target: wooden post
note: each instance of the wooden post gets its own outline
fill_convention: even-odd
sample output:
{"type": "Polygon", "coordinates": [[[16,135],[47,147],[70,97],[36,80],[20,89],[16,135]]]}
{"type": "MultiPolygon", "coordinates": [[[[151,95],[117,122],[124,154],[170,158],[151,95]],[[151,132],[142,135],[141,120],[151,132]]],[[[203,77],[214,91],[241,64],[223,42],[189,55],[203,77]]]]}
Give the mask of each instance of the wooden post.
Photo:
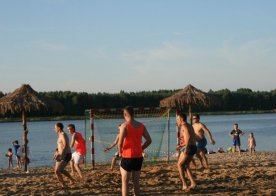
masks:
{"type": "Polygon", "coordinates": [[[94,141],[94,112],[92,108],[90,111],[90,128],[91,136],[90,140],[91,144],[91,160],[92,170],[96,169],[95,168],[95,156],[94,141]]]}
{"type": "Polygon", "coordinates": [[[23,134],[23,156],[24,164],[23,171],[27,172],[27,166],[28,162],[27,159],[28,161],[27,152],[27,145],[28,141],[27,136],[28,132],[27,127],[26,115],[26,111],[23,110],[22,113],[22,118],[23,134]]]}
{"type": "Polygon", "coordinates": [[[192,125],[192,112],[191,105],[189,105],[189,109],[188,113],[191,125],[192,125]]]}
{"type": "MultiPolygon", "coordinates": [[[[86,111],[84,115],[85,115],[85,137],[84,135],[85,139],[85,146],[86,144],[86,137],[87,139],[86,131],[87,127],[86,122],[87,124],[86,115],[86,111]]],[[[84,166],[86,169],[86,161],[87,153],[86,151],[83,161],[84,159],[84,166]]]]}
{"type": "MultiPolygon", "coordinates": [[[[181,134],[180,136],[180,131],[177,125],[176,126],[176,141],[177,145],[180,145],[180,141],[181,137],[180,139],[181,134]]],[[[176,120],[177,118],[178,113],[179,115],[180,110],[176,108],[176,120]]],[[[178,159],[180,155],[180,150],[177,151],[178,155],[178,159]]]]}
{"type": "Polygon", "coordinates": [[[170,159],[170,109],[168,109],[167,121],[168,125],[168,135],[167,150],[167,163],[169,163],[170,159]]]}

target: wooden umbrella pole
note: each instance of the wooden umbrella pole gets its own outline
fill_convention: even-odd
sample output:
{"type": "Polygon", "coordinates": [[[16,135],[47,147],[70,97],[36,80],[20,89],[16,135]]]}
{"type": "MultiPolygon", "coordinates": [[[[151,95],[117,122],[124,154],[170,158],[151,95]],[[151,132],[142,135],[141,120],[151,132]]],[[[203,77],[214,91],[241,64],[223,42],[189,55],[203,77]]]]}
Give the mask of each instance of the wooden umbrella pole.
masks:
{"type": "Polygon", "coordinates": [[[168,111],[167,118],[167,124],[168,122],[167,126],[169,127],[167,127],[168,131],[168,135],[166,136],[168,136],[167,147],[167,163],[169,163],[170,159],[170,109],[168,109],[167,113],[168,111]]]}
{"type": "Polygon", "coordinates": [[[189,113],[188,111],[189,115],[188,113],[190,121],[190,122],[192,126],[192,109],[190,104],[189,106],[189,113]]]}
{"type": "Polygon", "coordinates": [[[23,171],[27,171],[27,145],[28,141],[27,136],[28,133],[27,128],[26,113],[26,112],[24,109],[22,112],[22,118],[23,134],[23,147],[24,145],[23,152],[23,156],[24,164],[23,171]]]}
{"type": "MultiPolygon", "coordinates": [[[[176,136],[177,142],[176,140],[177,145],[180,145],[181,141],[180,140],[181,134],[180,136],[180,131],[176,123],[176,136]]],[[[177,115],[178,115],[180,111],[177,107],[176,110],[176,118],[177,120],[177,115]]],[[[180,154],[180,150],[177,150],[178,157],[179,159],[180,154]]]]}

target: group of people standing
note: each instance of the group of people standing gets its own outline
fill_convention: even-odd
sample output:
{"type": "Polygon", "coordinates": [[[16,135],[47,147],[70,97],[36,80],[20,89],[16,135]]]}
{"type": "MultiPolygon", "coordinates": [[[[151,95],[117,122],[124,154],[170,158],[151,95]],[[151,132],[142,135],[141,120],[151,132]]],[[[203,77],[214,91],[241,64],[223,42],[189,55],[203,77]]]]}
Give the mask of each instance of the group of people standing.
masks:
{"type": "MultiPolygon", "coordinates": [[[[144,157],[143,156],[144,150],[150,145],[152,141],[151,137],[144,124],[135,120],[133,107],[129,106],[124,108],[123,113],[125,121],[118,126],[119,133],[111,146],[106,148],[105,152],[116,146],[119,148],[113,159],[111,169],[113,169],[116,159],[120,156],[120,169],[122,185],[122,195],[125,196],[129,194],[129,180],[132,179],[134,191],[134,195],[140,195],[140,183],[139,185],[140,173],[144,157]]],[[[187,122],[187,115],[183,112],[177,112],[176,124],[180,131],[179,138],[179,142],[176,146],[176,150],[178,151],[178,159],[177,166],[182,184],[182,190],[188,190],[196,187],[196,183],[190,170],[189,165],[193,160],[193,156],[196,155],[200,161],[201,167],[207,168],[209,167],[206,155],[206,151],[207,140],[205,136],[207,134],[210,144],[214,145],[215,142],[210,131],[204,124],[200,122],[200,117],[197,113],[192,115],[193,124],[192,125],[187,122]],[[190,182],[189,187],[185,176],[186,174],[190,182]]],[[[53,158],[56,162],[54,171],[56,176],[62,187],[66,187],[63,177],[63,175],[69,178],[71,184],[74,183],[75,170],[79,177],[83,178],[80,164],[84,162],[84,157],[86,153],[86,143],[80,132],[77,132],[74,124],[67,125],[67,130],[71,137],[71,141],[69,141],[69,136],[64,131],[64,125],[59,122],[55,124],[55,131],[58,135],[57,144],[57,148],[53,158]],[[65,169],[70,162],[71,174],[65,169]],[[75,152],[72,154],[72,148],[75,148],[75,152]]],[[[236,146],[240,155],[240,138],[244,133],[238,128],[238,124],[234,124],[234,128],[229,134],[233,139],[233,149],[235,153],[236,146]]],[[[13,146],[17,162],[17,167],[21,168],[22,164],[20,160],[20,146],[17,141],[13,141],[13,146]]],[[[248,139],[249,150],[251,155],[254,154],[256,143],[253,133],[251,132],[248,139]]],[[[10,148],[7,153],[9,168],[13,167],[12,162],[13,150],[10,148]]]]}
{"type": "MultiPolygon", "coordinates": [[[[120,169],[122,180],[122,195],[124,196],[128,195],[129,191],[128,185],[131,175],[133,180],[134,191],[135,195],[140,195],[140,184],[139,186],[140,173],[143,161],[143,151],[150,145],[152,141],[150,136],[146,128],[143,124],[139,122],[134,119],[134,112],[133,108],[129,106],[123,109],[125,121],[119,127],[120,132],[119,133],[116,143],[118,146],[118,153],[121,158],[120,169]],[[144,143],[142,143],[142,138],[144,138],[144,143]]],[[[75,182],[71,174],[65,170],[66,165],[71,161],[81,178],[82,176],[78,161],[83,158],[83,154],[77,149],[83,149],[80,144],[82,139],[81,134],[76,132],[75,128],[72,124],[68,125],[67,129],[72,136],[71,143],[69,143],[69,138],[63,130],[63,123],[55,123],[55,130],[58,135],[57,144],[57,150],[54,158],[56,161],[55,169],[55,173],[62,187],[66,187],[63,179],[63,175],[69,178],[71,184],[75,182]],[[75,145],[76,152],[71,155],[71,148],[75,145]],[[78,155],[73,155],[76,153],[78,155]]],[[[73,168],[71,164],[71,170],[73,171],[74,167],[73,168]]]]}
{"type": "MultiPolygon", "coordinates": [[[[210,131],[204,124],[200,122],[200,116],[197,114],[193,114],[192,117],[193,124],[191,126],[187,121],[187,117],[185,113],[179,112],[176,118],[176,124],[180,130],[180,135],[178,136],[180,141],[176,146],[176,150],[179,151],[178,156],[178,162],[177,164],[181,181],[182,181],[182,190],[192,189],[196,187],[196,183],[191,172],[189,168],[189,164],[193,161],[193,156],[196,155],[200,162],[201,166],[205,168],[209,168],[207,157],[206,158],[207,148],[206,150],[207,140],[205,134],[208,136],[210,144],[215,144],[215,142],[210,131]],[[190,185],[188,188],[185,176],[186,173],[190,181],[190,185]]],[[[239,154],[239,156],[241,152],[240,147],[241,143],[239,138],[245,133],[239,129],[237,123],[235,123],[234,128],[229,134],[233,139],[233,152],[236,152],[236,146],[239,154]]],[[[250,131],[248,139],[248,146],[251,155],[253,155],[256,147],[256,142],[254,136],[250,131]]]]}
{"type": "MultiPolygon", "coordinates": [[[[237,149],[240,156],[241,154],[241,147],[240,149],[241,143],[240,138],[243,134],[244,136],[244,132],[239,129],[237,123],[235,123],[233,129],[229,134],[229,136],[231,136],[233,140],[233,144],[232,151],[235,152],[236,152],[237,149]]],[[[250,154],[250,155],[254,155],[256,145],[256,141],[253,132],[250,132],[248,136],[248,147],[250,154]]]]}
{"type": "MultiPolygon", "coordinates": [[[[123,113],[125,121],[118,126],[119,133],[111,146],[105,149],[106,152],[117,145],[118,151],[115,155],[112,162],[116,161],[116,158],[121,157],[120,165],[120,169],[122,185],[122,195],[125,196],[129,194],[129,180],[132,179],[134,191],[134,195],[140,195],[140,186],[139,182],[143,159],[143,152],[152,142],[151,137],[144,124],[135,120],[134,117],[134,111],[132,107],[128,106],[124,108],[123,113]]],[[[202,167],[207,168],[209,167],[206,155],[206,149],[207,141],[205,135],[206,134],[211,144],[215,144],[215,142],[210,131],[204,124],[200,122],[200,117],[197,113],[192,116],[193,121],[192,125],[187,122],[187,115],[183,112],[179,112],[176,119],[176,123],[180,131],[180,142],[176,145],[176,149],[179,153],[177,165],[181,181],[182,181],[182,190],[188,190],[196,187],[196,183],[189,167],[190,162],[193,161],[193,156],[196,155],[200,162],[202,167]],[[185,175],[189,178],[190,182],[189,187],[185,175]]],[[[85,142],[80,133],[76,132],[74,124],[68,124],[67,129],[72,136],[71,142],[69,144],[69,138],[63,130],[63,123],[55,123],[55,130],[58,135],[57,146],[58,146],[56,154],[53,158],[56,160],[55,171],[57,177],[63,188],[65,185],[62,175],[64,175],[68,177],[71,183],[74,183],[73,175],[75,169],[81,179],[82,175],[79,165],[83,159],[86,151],[85,146],[85,142]],[[71,168],[71,174],[65,170],[66,165],[70,162],[71,168]],[[76,151],[71,155],[71,147],[75,147],[76,151]]],[[[234,124],[234,130],[229,133],[233,138],[233,145],[238,146],[238,150],[240,153],[240,136],[244,133],[238,129],[238,125],[234,124]]],[[[252,133],[249,141],[253,151],[256,143],[252,133]]],[[[113,162],[111,168],[115,167],[113,162]]]]}
{"type": "Polygon", "coordinates": [[[58,135],[57,144],[57,148],[53,158],[56,162],[55,167],[55,174],[62,187],[66,187],[66,186],[63,179],[63,175],[64,175],[69,178],[71,184],[75,183],[74,182],[74,178],[73,177],[76,170],[80,178],[83,178],[83,176],[79,165],[84,161],[84,157],[86,153],[86,144],[84,139],[80,133],[76,131],[75,126],[74,124],[69,124],[67,127],[68,132],[72,135],[71,141],[69,144],[69,138],[67,134],[65,133],[63,129],[64,127],[62,123],[56,123],[55,126],[55,130],[58,135]],[[70,161],[71,171],[71,175],[67,170],[66,172],[65,168],[70,161]],[[72,154],[71,148],[75,147],[75,152],[72,154]]]}
{"type": "MultiPolygon", "coordinates": [[[[19,143],[18,140],[16,140],[12,142],[13,149],[11,148],[9,148],[5,155],[7,157],[8,161],[8,168],[11,169],[13,168],[13,155],[15,155],[16,159],[16,168],[21,169],[23,164],[23,161],[22,161],[24,149],[19,143]]],[[[28,158],[28,162],[29,164],[29,160],[28,158]]],[[[29,151],[29,150],[30,149],[26,150],[29,151]]],[[[30,153],[28,152],[27,152],[28,154],[30,153]]]]}
{"type": "Polygon", "coordinates": [[[205,135],[206,132],[211,144],[216,144],[208,128],[204,124],[200,122],[200,117],[198,114],[194,114],[192,117],[194,123],[191,126],[187,121],[187,117],[185,113],[181,111],[177,113],[176,124],[180,130],[179,140],[181,141],[176,146],[176,150],[179,151],[178,156],[178,161],[177,165],[181,181],[182,181],[182,190],[187,190],[192,189],[196,187],[196,183],[190,170],[189,167],[190,162],[193,161],[193,156],[196,155],[200,161],[202,167],[206,168],[210,167],[208,165],[207,157],[205,156],[206,150],[207,141],[205,135]],[[186,173],[190,181],[190,186],[188,186],[186,180],[185,175],[186,173]]]}

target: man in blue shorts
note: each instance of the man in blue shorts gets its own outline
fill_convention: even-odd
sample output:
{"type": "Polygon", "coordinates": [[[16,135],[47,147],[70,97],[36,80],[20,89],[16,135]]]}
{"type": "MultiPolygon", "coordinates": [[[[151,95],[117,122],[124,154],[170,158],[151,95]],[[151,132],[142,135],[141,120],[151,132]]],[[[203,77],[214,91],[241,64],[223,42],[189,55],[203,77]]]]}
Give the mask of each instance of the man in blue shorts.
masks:
{"type": "Polygon", "coordinates": [[[196,135],[197,145],[197,153],[196,155],[200,161],[202,167],[208,168],[209,167],[208,163],[207,158],[205,155],[207,151],[206,147],[207,143],[207,141],[205,137],[205,132],[208,137],[210,142],[210,143],[214,145],[215,143],[214,138],[213,140],[212,135],[209,130],[204,124],[200,122],[200,118],[199,114],[193,114],[193,128],[196,135]],[[204,162],[206,163],[203,163],[204,162]]]}

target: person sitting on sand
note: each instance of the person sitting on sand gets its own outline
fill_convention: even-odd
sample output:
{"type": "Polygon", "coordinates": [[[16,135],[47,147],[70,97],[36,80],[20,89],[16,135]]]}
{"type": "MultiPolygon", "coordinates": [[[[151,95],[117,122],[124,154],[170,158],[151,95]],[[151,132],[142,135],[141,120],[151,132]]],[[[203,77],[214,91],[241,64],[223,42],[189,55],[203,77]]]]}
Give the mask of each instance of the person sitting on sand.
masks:
{"type": "Polygon", "coordinates": [[[238,124],[236,122],[234,125],[234,129],[229,133],[229,137],[230,135],[233,139],[233,150],[234,148],[233,153],[237,152],[236,151],[236,147],[238,148],[238,152],[240,156],[241,155],[241,151],[240,146],[241,146],[240,137],[241,136],[245,133],[243,132],[238,128],[238,124]]]}
{"type": "Polygon", "coordinates": [[[9,148],[5,156],[8,158],[8,169],[12,169],[13,167],[13,160],[12,159],[13,155],[12,148],[9,148]]]}
{"type": "Polygon", "coordinates": [[[86,143],[81,134],[81,133],[75,131],[75,125],[73,124],[69,124],[67,127],[67,129],[72,136],[71,141],[70,148],[76,147],[75,148],[75,152],[72,154],[72,158],[70,162],[71,170],[71,174],[73,177],[74,173],[75,168],[80,178],[83,178],[80,167],[79,165],[84,162],[84,157],[86,153],[86,143]]]}
{"type": "Polygon", "coordinates": [[[250,155],[254,155],[256,144],[256,143],[253,132],[250,132],[248,138],[248,146],[250,153],[250,155]]]}
{"type": "Polygon", "coordinates": [[[65,169],[65,168],[71,159],[72,156],[71,151],[70,145],[69,143],[69,139],[67,135],[63,130],[63,124],[58,122],[58,123],[55,124],[55,131],[58,135],[57,143],[58,153],[56,157],[55,174],[62,187],[66,187],[63,179],[62,175],[64,175],[70,179],[71,184],[75,183],[74,182],[74,180],[71,176],[65,169]]]}
{"type": "MultiPolygon", "coordinates": [[[[114,155],[112,159],[111,166],[110,170],[111,169],[112,171],[115,165],[117,159],[118,161],[120,158],[118,150],[114,155]]],[[[114,141],[109,147],[105,148],[104,152],[106,152],[110,150],[118,144],[119,138],[119,134],[118,134],[115,139],[114,141]]],[[[120,132],[120,125],[122,124],[119,124],[118,129],[120,132]]]]}
{"type": "Polygon", "coordinates": [[[179,112],[177,115],[176,122],[177,125],[180,129],[182,136],[183,134],[184,140],[184,144],[177,145],[175,149],[180,150],[180,154],[179,159],[177,165],[182,183],[182,190],[188,190],[196,187],[196,184],[189,168],[189,164],[193,158],[194,154],[196,154],[197,150],[195,134],[193,128],[190,124],[187,123],[187,116],[183,112],[179,112]],[[187,185],[185,177],[186,172],[191,183],[189,187],[187,185]]]}
{"type": "Polygon", "coordinates": [[[204,124],[200,122],[200,118],[199,114],[193,114],[193,125],[192,125],[196,136],[197,144],[197,151],[196,155],[200,161],[202,167],[208,168],[209,167],[208,162],[206,155],[207,149],[206,150],[207,141],[205,137],[205,133],[206,133],[208,137],[211,144],[214,145],[215,143],[215,142],[210,131],[209,130],[204,124]]]}

